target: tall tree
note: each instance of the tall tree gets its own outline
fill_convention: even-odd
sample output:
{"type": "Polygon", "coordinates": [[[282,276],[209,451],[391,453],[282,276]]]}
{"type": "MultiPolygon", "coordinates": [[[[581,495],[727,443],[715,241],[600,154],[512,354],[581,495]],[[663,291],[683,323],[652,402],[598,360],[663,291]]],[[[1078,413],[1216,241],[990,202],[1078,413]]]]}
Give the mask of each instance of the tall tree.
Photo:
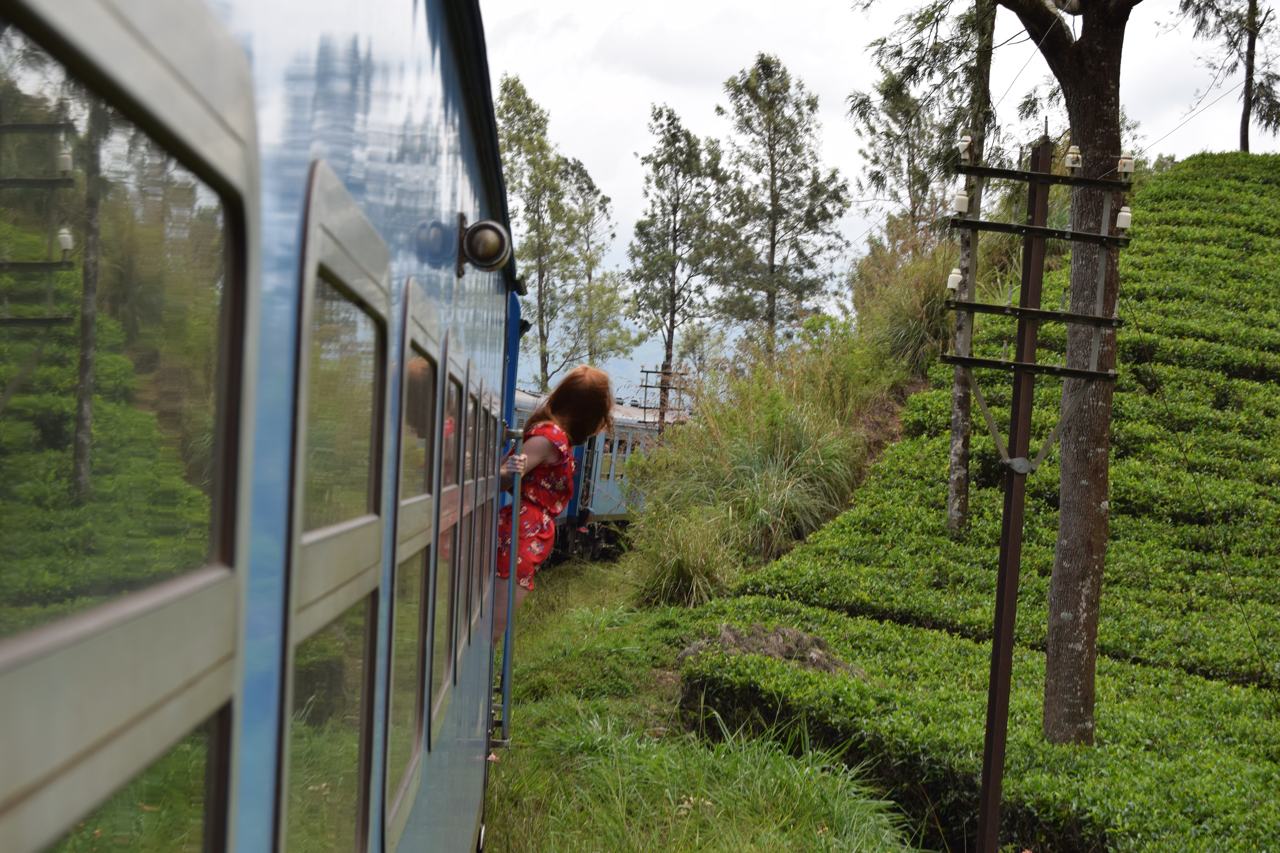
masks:
{"type": "MultiPolygon", "coordinates": [[[[850,110],[868,147],[863,153],[870,165],[866,176],[859,180],[859,192],[870,191],[896,202],[920,234],[938,234],[935,217],[940,203],[936,178],[955,156],[954,144],[960,128],[968,129],[976,163],[985,158],[987,133],[995,131],[995,117],[991,106],[990,77],[997,7],[995,0],[963,0],[956,11],[957,0],[930,0],[901,16],[894,34],[870,44],[879,65],[887,73],[878,88],[879,100],[857,92],[850,99],[850,110]],[[924,91],[917,97],[911,93],[916,87],[924,91]]],[[[963,370],[956,366],[953,378],[947,512],[947,527],[955,534],[967,527],[971,422],[970,390],[963,370]]],[[[972,300],[976,291],[977,230],[963,230],[960,235],[961,299],[972,300]]],[[[972,338],[972,315],[957,311],[955,322],[955,351],[968,352],[972,338]]],[[[972,217],[980,217],[984,182],[970,176],[964,180],[972,217]]],[[[875,0],[862,0],[862,9],[874,4],[875,0]]]]}
{"type": "Polygon", "coordinates": [[[623,272],[608,269],[591,280],[581,282],[574,288],[566,313],[573,340],[577,341],[581,355],[576,359],[594,365],[599,365],[608,359],[626,357],[643,339],[643,334],[630,329],[625,319],[631,302],[623,272]]]}
{"type": "MultiPolygon", "coordinates": [[[[1044,735],[1052,742],[1093,743],[1097,623],[1109,523],[1108,494],[1112,383],[1065,379],[1060,412],[1061,445],[1060,520],[1049,597],[1046,679],[1043,708],[1044,735]]],[[[999,4],[1015,13],[1043,56],[1062,91],[1068,113],[1073,142],[1081,147],[1084,176],[1113,176],[1121,149],[1120,72],[1126,25],[1137,0],[1000,0],[999,4]],[[1063,14],[1079,18],[1078,38],[1063,14]]],[[[1097,245],[1079,243],[1073,247],[1070,286],[1070,311],[1110,316],[1115,310],[1119,281],[1116,252],[1097,245]],[[1099,281],[1100,263],[1105,272],[1099,281]]],[[[1102,226],[1104,189],[1077,189],[1072,196],[1072,230],[1097,233],[1102,226]]],[[[1068,331],[1066,360],[1069,367],[1089,368],[1092,328],[1074,326],[1068,331]]],[[[1098,366],[1107,371],[1115,366],[1115,334],[1104,334],[1098,366]]],[[[1112,198],[1111,217],[1117,213],[1119,198],[1112,198]]]]}
{"type": "Polygon", "coordinates": [[[664,350],[659,391],[659,431],[664,429],[669,405],[677,333],[706,310],[708,281],[706,273],[712,244],[725,241],[715,239],[715,213],[717,185],[722,181],[720,147],[712,140],[702,141],[685,128],[678,115],[669,106],[652,106],[649,129],[655,138],[654,148],[640,159],[646,170],[644,184],[645,212],[637,222],[628,253],[631,264],[630,277],[637,285],[632,304],[632,315],[647,330],[660,335],[664,350]]]}
{"type": "Polygon", "coordinates": [[[495,110],[499,128],[500,151],[516,235],[517,257],[521,267],[532,274],[535,305],[533,324],[536,334],[525,345],[537,353],[539,369],[537,380],[541,390],[548,391],[552,375],[552,336],[563,307],[564,297],[561,278],[566,262],[565,160],[555,149],[548,137],[549,113],[532,99],[518,77],[505,75],[501,78],[495,110]]]}
{"type": "Polygon", "coordinates": [[[1274,58],[1267,49],[1263,34],[1273,17],[1274,9],[1264,6],[1257,0],[1179,0],[1179,14],[1193,22],[1195,37],[1217,42],[1223,53],[1217,63],[1216,79],[1233,75],[1243,66],[1244,78],[1241,95],[1242,107],[1239,142],[1241,152],[1248,152],[1250,128],[1254,122],[1271,133],[1280,130],[1280,75],[1273,66],[1274,58]]]}
{"type": "Polygon", "coordinates": [[[772,55],[758,54],[753,64],[728,79],[724,85],[729,107],[717,106],[717,114],[730,117],[733,134],[731,141],[732,191],[725,196],[737,238],[726,242],[720,262],[722,290],[719,309],[728,317],[758,327],[767,353],[776,352],[778,331],[801,320],[810,301],[821,292],[835,272],[823,264],[847,245],[837,225],[851,203],[847,184],[834,169],[823,170],[819,156],[818,99],[772,55]]]}
{"type": "MultiPolygon", "coordinates": [[[[977,35],[976,56],[966,77],[969,85],[969,124],[974,162],[983,163],[987,133],[994,123],[990,84],[996,10],[995,0],[975,0],[971,28],[977,35]]],[[[953,371],[947,514],[947,526],[954,534],[964,530],[968,523],[969,463],[971,428],[971,399],[966,373],[957,365],[953,371]]],[[[960,235],[960,266],[962,277],[958,298],[972,302],[976,297],[976,266],[979,234],[977,230],[963,229],[960,235]]],[[[957,353],[971,351],[973,315],[966,312],[956,312],[955,345],[957,353]]],[[[972,217],[980,219],[983,183],[980,178],[969,176],[965,182],[972,217]]]]}
{"type": "Polygon", "coordinates": [[[859,152],[867,163],[856,184],[859,194],[889,204],[908,220],[918,234],[931,236],[930,244],[934,244],[946,233],[940,222],[946,200],[945,186],[938,179],[951,159],[959,128],[958,116],[947,101],[935,93],[917,94],[912,79],[891,67],[881,65],[882,77],[871,92],[855,92],[848,98],[849,112],[863,145],[859,152]]]}
{"type": "Polygon", "coordinates": [[[569,343],[561,349],[571,355],[570,361],[584,360],[597,365],[609,358],[627,355],[642,339],[627,326],[625,315],[627,300],[624,277],[616,271],[603,271],[604,256],[615,236],[611,199],[600,190],[580,161],[572,159],[565,164],[564,183],[566,187],[567,239],[566,269],[563,275],[567,286],[565,318],[565,338],[569,343]]]}

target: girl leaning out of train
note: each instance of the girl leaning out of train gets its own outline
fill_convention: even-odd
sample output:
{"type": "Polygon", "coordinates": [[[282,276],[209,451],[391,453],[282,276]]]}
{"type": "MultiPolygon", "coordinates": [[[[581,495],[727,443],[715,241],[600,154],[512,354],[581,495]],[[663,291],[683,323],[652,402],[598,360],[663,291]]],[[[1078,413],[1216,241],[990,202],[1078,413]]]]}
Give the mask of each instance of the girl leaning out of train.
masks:
{"type": "MultiPolygon", "coordinates": [[[[572,448],[599,432],[611,429],[613,398],[608,374],[590,366],[581,366],[571,370],[530,416],[524,428],[523,454],[509,454],[501,468],[503,489],[510,490],[516,473],[522,474],[517,561],[516,608],[533,587],[537,568],[551,553],[555,535],[555,519],[569,503],[573,493],[574,463],[572,448]]],[[[509,579],[511,539],[511,508],[506,506],[498,517],[497,577],[509,579]]],[[[496,643],[505,629],[507,611],[508,583],[499,583],[496,590],[493,638],[496,643]]]]}

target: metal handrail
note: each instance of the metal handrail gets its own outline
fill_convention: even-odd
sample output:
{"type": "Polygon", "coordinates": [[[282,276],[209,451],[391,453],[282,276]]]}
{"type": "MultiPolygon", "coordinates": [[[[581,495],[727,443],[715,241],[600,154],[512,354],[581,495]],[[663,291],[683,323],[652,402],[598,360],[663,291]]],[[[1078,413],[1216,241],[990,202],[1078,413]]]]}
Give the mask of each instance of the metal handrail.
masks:
{"type": "MultiPolygon", "coordinates": [[[[509,555],[509,569],[507,610],[503,641],[503,652],[501,672],[501,741],[505,744],[510,738],[511,700],[511,672],[512,668],[517,578],[519,525],[522,475],[518,470],[513,476],[511,514],[511,541],[509,555]]],[[[515,440],[514,453],[519,456],[523,443],[523,432],[519,430],[508,430],[507,437],[515,440]]]]}

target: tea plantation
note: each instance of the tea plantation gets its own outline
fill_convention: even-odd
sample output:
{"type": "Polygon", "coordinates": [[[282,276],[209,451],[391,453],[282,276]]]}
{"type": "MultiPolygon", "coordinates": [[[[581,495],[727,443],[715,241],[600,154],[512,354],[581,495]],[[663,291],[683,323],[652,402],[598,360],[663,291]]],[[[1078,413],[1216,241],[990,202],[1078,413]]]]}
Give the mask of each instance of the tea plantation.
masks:
{"type": "MultiPolygon", "coordinates": [[[[1118,383],[1114,406],[1110,505],[1111,531],[1099,626],[1097,747],[1051,747],[1040,735],[1048,588],[1057,526],[1058,471],[1055,454],[1029,479],[1026,538],[1019,605],[1002,838],[1020,845],[1052,850],[1280,850],[1280,500],[1280,156],[1199,155],[1150,180],[1134,198],[1133,244],[1122,254],[1118,383]]],[[[861,670],[859,677],[803,671],[785,662],[748,656],[704,655],[685,665],[686,693],[732,721],[802,722],[814,743],[845,749],[851,761],[862,761],[926,829],[925,841],[964,848],[976,811],[1001,507],[1000,464],[975,410],[971,528],[958,540],[944,529],[951,370],[939,365],[904,410],[904,438],[884,453],[847,512],[791,553],[740,582],[735,598],[708,605],[722,623],[793,623],[825,638],[838,655],[861,670]]],[[[1049,433],[1058,415],[1058,381],[1038,381],[1033,446],[1049,433]]],[[[997,356],[1013,325],[979,321],[978,348],[997,356]]],[[[981,377],[993,412],[1008,411],[1008,378],[981,377]]],[[[1043,363],[1061,359],[1062,329],[1043,328],[1043,363]]],[[[1056,306],[1065,277],[1059,272],[1046,284],[1046,306],[1056,306]]]]}

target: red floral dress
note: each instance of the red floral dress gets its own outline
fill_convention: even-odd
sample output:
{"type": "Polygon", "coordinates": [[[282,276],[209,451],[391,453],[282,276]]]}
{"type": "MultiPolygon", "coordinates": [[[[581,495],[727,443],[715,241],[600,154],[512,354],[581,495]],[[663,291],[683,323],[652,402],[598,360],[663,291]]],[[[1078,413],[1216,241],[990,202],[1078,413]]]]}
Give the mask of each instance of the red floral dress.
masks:
{"type": "MultiPolygon", "coordinates": [[[[567,435],[559,425],[544,421],[525,433],[525,441],[539,435],[549,440],[560,455],[555,462],[545,462],[526,472],[521,479],[521,499],[517,562],[517,582],[526,589],[533,590],[535,569],[551,554],[555,535],[555,519],[569,503],[573,493],[575,462],[567,435]]],[[[501,510],[498,521],[497,576],[504,579],[509,577],[511,537],[511,506],[501,510]]]]}

